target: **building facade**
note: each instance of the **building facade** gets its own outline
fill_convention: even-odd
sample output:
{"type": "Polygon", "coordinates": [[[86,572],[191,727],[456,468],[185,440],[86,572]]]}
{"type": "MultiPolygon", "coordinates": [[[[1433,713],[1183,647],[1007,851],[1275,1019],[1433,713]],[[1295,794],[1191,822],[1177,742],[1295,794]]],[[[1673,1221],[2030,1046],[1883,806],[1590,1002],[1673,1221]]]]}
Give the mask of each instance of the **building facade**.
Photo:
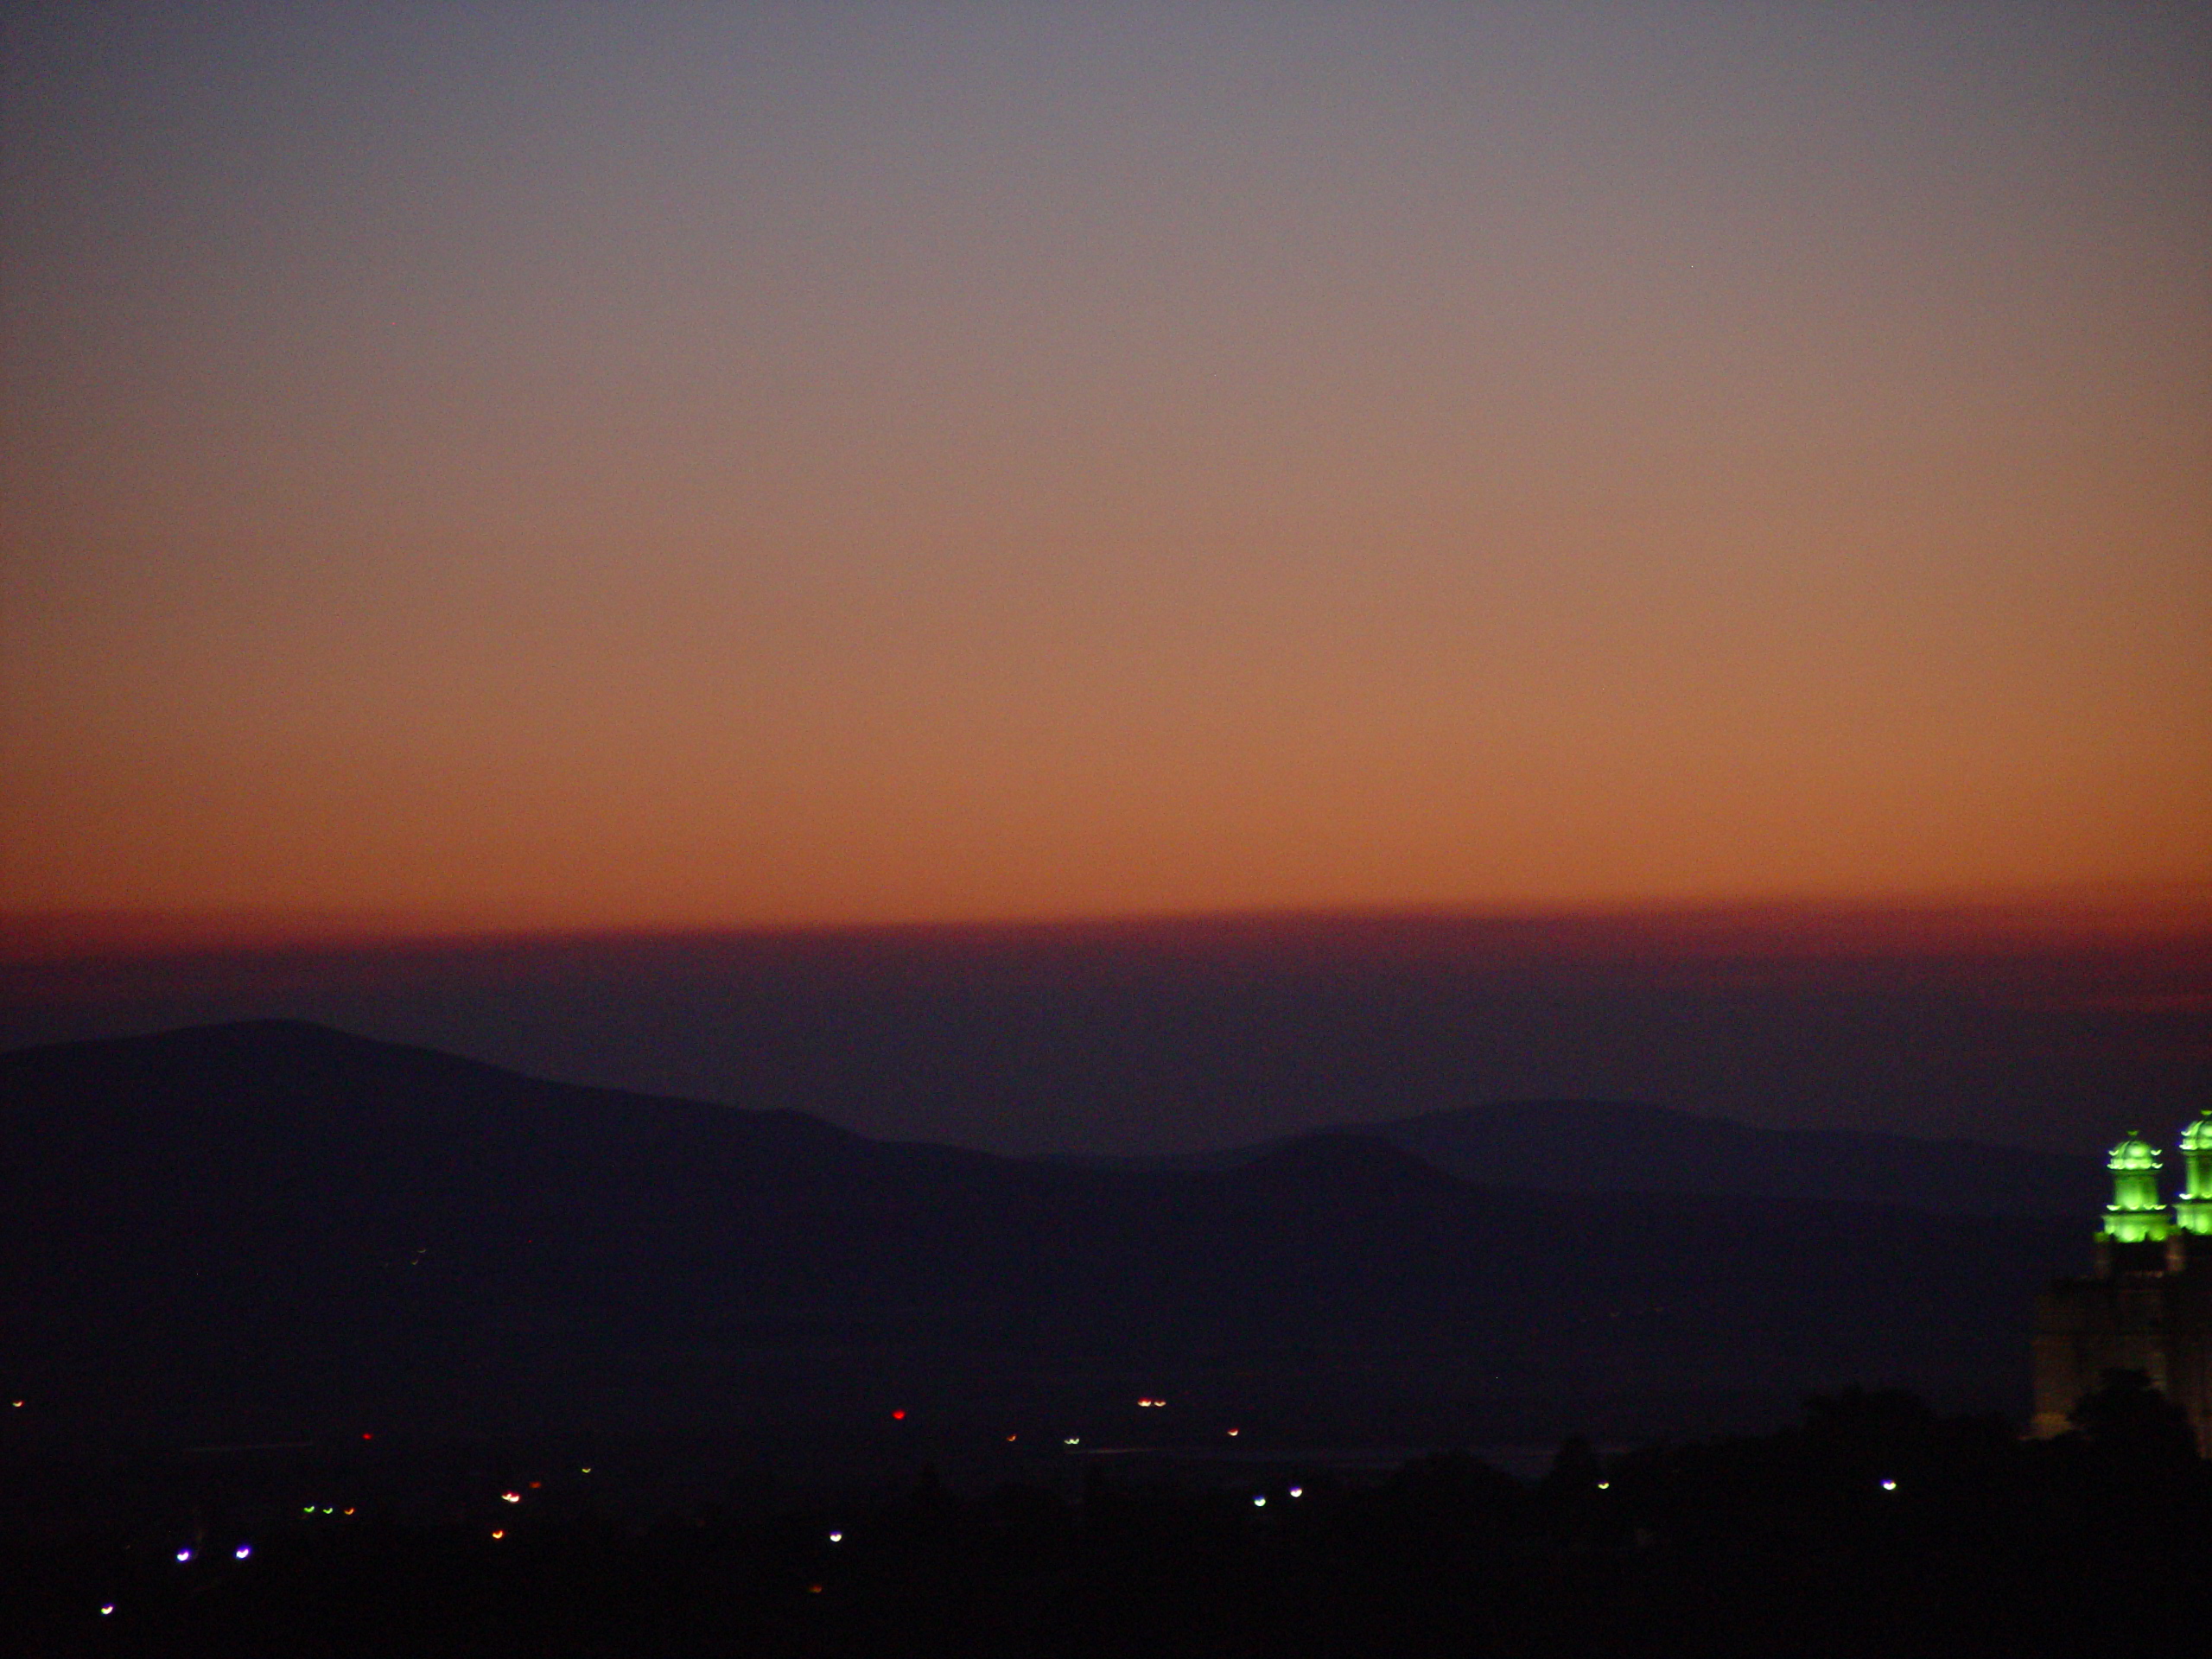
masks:
{"type": "Polygon", "coordinates": [[[2056,1280],[2037,1298],[2034,1336],[2034,1433],[2044,1438],[2068,1431],[2071,1410],[2113,1370],[2139,1370],[2188,1414],[2202,1455],[2212,1458],[2212,1110],[2182,1131],[2183,1191],[2171,1209],[2160,1201],[2161,1153],[2133,1132],[2110,1155],[2115,1192],[2096,1237],[2095,1271],[2089,1278],[2056,1280]]]}

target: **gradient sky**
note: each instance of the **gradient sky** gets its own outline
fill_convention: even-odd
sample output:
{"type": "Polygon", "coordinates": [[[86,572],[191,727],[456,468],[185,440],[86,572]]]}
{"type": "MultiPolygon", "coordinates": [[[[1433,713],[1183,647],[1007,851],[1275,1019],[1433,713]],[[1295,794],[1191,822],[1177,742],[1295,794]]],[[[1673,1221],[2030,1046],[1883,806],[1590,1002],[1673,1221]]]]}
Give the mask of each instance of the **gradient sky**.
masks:
{"type": "Polygon", "coordinates": [[[0,912],[379,918],[426,929],[666,927],[1057,917],[1272,907],[1579,905],[1915,895],[2212,880],[2212,13],[2199,6],[2083,4],[375,6],[12,7],[3,31],[4,515],[0,589],[0,912]]]}

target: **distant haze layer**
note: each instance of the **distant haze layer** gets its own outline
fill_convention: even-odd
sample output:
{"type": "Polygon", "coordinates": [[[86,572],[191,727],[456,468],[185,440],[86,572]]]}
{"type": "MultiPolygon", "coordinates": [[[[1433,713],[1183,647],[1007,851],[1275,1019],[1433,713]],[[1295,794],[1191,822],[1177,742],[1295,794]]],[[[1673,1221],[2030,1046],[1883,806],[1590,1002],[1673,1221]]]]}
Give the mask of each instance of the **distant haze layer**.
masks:
{"type": "Polygon", "coordinates": [[[0,22],[0,913],[91,916],[375,917],[397,932],[787,927],[1328,908],[1834,900],[2205,880],[2212,845],[2212,13],[2025,1],[2007,6],[1739,5],[15,7],[0,22]]]}
{"type": "MultiPolygon", "coordinates": [[[[305,945],[116,937],[87,951],[78,929],[0,935],[0,1046],[282,1014],[488,1059],[541,1076],[751,1106],[794,1108],[878,1137],[945,1141],[1000,1151],[1136,1154],[1193,1151],[1513,1098],[1580,1097],[1687,1107],[1770,1127],[1870,1129],[2031,1144],[2087,1156],[2137,1125],[2162,1140],[2212,1099],[2212,925],[2183,894],[2152,912],[1786,911],[1592,916],[1265,917],[1080,927],[922,928],[305,945]]],[[[1617,1146],[1590,1149],[1590,1169],[1618,1162],[1617,1146]]]]}

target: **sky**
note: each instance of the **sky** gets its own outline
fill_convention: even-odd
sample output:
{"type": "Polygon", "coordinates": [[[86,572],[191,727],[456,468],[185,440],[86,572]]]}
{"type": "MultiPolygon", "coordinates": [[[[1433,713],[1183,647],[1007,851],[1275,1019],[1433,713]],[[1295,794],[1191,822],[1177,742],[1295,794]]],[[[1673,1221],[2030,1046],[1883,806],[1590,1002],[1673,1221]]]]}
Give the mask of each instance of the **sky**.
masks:
{"type": "Polygon", "coordinates": [[[255,925],[264,938],[774,928],[1353,909],[1486,911],[2205,892],[2212,867],[2212,16],[2198,5],[2100,4],[385,5],[15,6],[0,22],[0,917],[20,931],[255,925]]]}

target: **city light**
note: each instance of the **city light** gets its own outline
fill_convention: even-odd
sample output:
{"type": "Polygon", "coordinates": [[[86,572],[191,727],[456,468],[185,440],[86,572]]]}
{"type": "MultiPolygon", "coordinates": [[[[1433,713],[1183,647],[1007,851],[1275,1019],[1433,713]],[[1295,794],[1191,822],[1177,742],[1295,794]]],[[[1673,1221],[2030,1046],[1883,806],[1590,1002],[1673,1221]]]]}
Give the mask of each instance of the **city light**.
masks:
{"type": "Polygon", "coordinates": [[[1885,1478],[1880,1482],[1881,1489],[1886,1491],[1893,1491],[1897,1490],[1897,1483],[1893,1479],[1885,1478]]]}
{"type": "Polygon", "coordinates": [[[837,1543],[842,1541],[843,1537],[842,1531],[831,1531],[828,1535],[830,1542],[837,1543]]]}
{"type": "Polygon", "coordinates": [[[1230,1427],[1226,1432],[1228,1436],[1233,1438],[1237,1437],[1241,1431],[1236,1427],[1230,1427]]]}
{"type": "Polygon", "coordinates": [[[493,1529],[491,1533],[491,1537],[495,1541],[503,1540],[505,1535],[505,1529],[493,1529]]]}
{"type": "Polygon", "coordinates": [[[1287,1489],[1287,1496],[1294,1500],[1302,1497],[1302,1487],[1297,1486],[1293,1486],[1287,1489]]]}
{"type": "Polygon", "coordinates": [[[194,1552],[189,1547],[178,1549],[175,1554],[175,1560],[180,1563],[188,1562],[193,1559],[194,1552]]]}
{"type": "Polygon", "coordinates": [[[1252,1501],[1255,1507],[1265,1507],[1268,1500],[1264,1495],[1255,1495],[1252,1501]]]}
{"type": "Polygon", "coordinates": [[[241,1543],[234,1550],[234,1558],[240,1560],[247,1560],[252,1553],[251,1544],[241,1543]]]}
{"type": "Polygon", "coordinates": [[[1073,1446],[1080,1444],[1080,1437],[1065,1437],[1063,1442],[1065,1446],[1073,1446]]]}
{"type": "Polygon", "coordinates": [[[502,1501],[511,1504],[518,1504],[521,1500],[521,1494],[517,1491],[504,1491],[500,1496],[502,1501]]]}
{"type": "Polygon", "coordinates": [[[115,1611],[115,1604],[106,1604],[101,1605],[99,1611],[102,1616],[110,1616],[115,1611]]]}

